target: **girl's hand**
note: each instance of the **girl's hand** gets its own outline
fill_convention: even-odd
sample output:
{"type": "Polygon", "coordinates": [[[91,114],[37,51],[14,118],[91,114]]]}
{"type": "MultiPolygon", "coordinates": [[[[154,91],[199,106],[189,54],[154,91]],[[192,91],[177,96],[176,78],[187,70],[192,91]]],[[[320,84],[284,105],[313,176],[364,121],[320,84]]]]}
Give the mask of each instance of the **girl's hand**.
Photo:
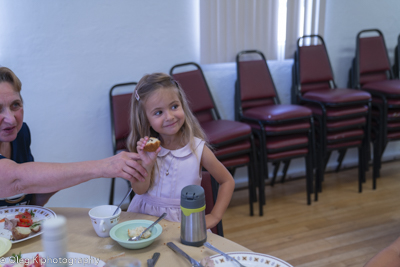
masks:
{"type": "Polygon", "coordinates": [[[205,216],[206,222],[206,227],[207,229],[211,229],[212,228],[218,224],[220,220],[210,213],[205,216]]]}
{"type": "Polygon", "coordinates": [[[160,147],[154,152],[146,152],[143,150],[146,144],[149,139],[150,138],[146,136],[146,137],[140,139],[137,143],[137,150],[140,157],[142,161],[142,166],[144,167],[150,172],[149,170],[151,170],[155,163],[157,158],[158,153],[161,151],[161,147],[160,147]]]}

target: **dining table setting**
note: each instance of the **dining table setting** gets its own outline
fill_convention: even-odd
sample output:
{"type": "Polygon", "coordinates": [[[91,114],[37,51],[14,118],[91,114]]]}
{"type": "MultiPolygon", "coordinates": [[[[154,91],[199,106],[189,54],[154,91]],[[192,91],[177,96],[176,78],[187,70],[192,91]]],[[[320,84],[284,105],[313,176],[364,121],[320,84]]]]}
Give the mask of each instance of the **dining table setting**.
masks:
{"type": "MultiPolygon", "coordinates": [[[[204,266],[218,266],[222,267],[237,266],[262,266],[287,267],[292,266],[282,260],[269,255],[254,252],[243,246],[207,230],[205,240],[198,246],[182,244],[181,231],[181,223],[169,221],[163,218],[139,213],[121,211],[119,207],[112,205],[104,205],[92,208],[58,207],[23,206],[5,207],[0,208],[0,267],[10,267],[15,255],[21,254],[22,258],[30,258],[41,257],[46,264],[46,252],[50,248],[44,246],[44,236],[42,228],[39,232],[33,232],[28,236],[17,240],[13,240],[13,233],[5,228],[4,218],[11,218],[23,213],[30,213],[34,215],[33,220],[40,221],[46,228],[49,223],[57,218],[62,218],[65,222],[65,229],[60,230],[60,234],[65,232],[65,248],[68,260],[64,266],[130,267],[141,266],[204,266]],[[127,241],[136,235],[139,229],[141,234],[145,228],[148,238],[141,238],[137,241],[127,241]]],[[[59,246],[53,240],[53,247],[59,246]]]]}

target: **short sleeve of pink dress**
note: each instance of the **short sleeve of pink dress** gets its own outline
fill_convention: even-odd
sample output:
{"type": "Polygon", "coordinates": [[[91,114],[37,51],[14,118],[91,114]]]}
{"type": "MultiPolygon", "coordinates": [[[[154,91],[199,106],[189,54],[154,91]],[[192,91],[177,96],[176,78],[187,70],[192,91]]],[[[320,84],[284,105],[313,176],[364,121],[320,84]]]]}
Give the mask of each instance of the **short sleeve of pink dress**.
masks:
{"type": "Polygon", "coordinates": [[[147,214],[155,216],[161,216],[164,212],[168,213],[165,219],[172,221],[180,222],[181,218],[180,201],[180,195],[183,188],[189,185],[201,185],[201,175],[200,164],[205,142],[199,138],[195,138],[195,154],[190,148],[190,143],[178,150],[169,150],[162,147],[157,159],[157,165],[155,168],[155,180],[153,186],[145,194],[139,195],[135,195],[128,208],[128,212],[135,212],[147,214]]]}

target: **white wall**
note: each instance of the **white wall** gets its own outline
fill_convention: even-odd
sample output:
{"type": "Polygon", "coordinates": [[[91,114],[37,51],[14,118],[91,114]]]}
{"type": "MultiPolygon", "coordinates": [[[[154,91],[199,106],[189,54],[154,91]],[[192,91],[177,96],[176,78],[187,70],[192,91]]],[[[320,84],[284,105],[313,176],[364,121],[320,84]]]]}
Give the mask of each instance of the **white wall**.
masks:
{"type": "MultiPolygon", "coordinates": [[[[30,127],[33,141],[31,148],[36,161],[55,162],[69,162],[104,158],[112,155],[112,151],[108,91],[114,84],[129,81],[138,81],[144,74],[158,71],[167,72],[173,64],[188,61],[199,61],[198,28],[196,22],[198,1],[181,0],[166,1],[162,0],[140,1],[118,0],[114,1],[98,0],[74,0],[64,1],[42,0],[36,1],[23,0],[19,1],[0,1],[0,65],[10,67],[21,80],[23,85],[22,94],[25,104],[25,120],[30,127]]],[[[102,178],[72,188],[60,191],[50,201],[47,206],[80,206],[87,207],[108,203],[110,180],[102,178]]],[[[125,195],[127,189],[123,188],[119,193],[125,195]]]]}
{"type": "MultiPolygon", "coordinates": [[[[104,158],[112,155],[108,94],[109,89],[116,83],[138,81],[143,74],[159,71],[167,72],[175,64],[190,61],[199,61],[197,0],[158,0],[140,1],[118,0],[74,0],[64,1],[42,0],[33,1],[25,0],[0,0],[0,65],[11,67],[24,83],[22,93],[25,103],[25,120],[30,126],[33,140],[32,149],[36,161],[55,162],[69,162],[104,158]]],[[[400,32],[398,15],[400,0],[377,1],[373,0],[327,0],[325,35],[337,82],[341,87],[347,84],[347,72],[355,52],[355,37],[358,31],[367,28],[380,28],[383,32],[392,57],[397,36],[400,32]]],[[[108,202],[110,180],[101,178],[58,192],[46,206],[90,207],[108,202]]],[[[221,66],[203,66],[217,101],[223,118],[233,119],[233,87],[236,68],[228,63],[220,75],[215,76],[211,71],[221,66]],[[223,77],[231,77],[225,83],[223,77]]],[[[281,63],[270,62],[271,71],[283,103],[289,103],[291,78],[290,61],[281,63]]],[[[303,162],[294,162],[289,172],[298,175],[303,171],[303,162]]],[[[116,202],[127,192],[126,183],[119,181],[116,202]]],[[[347,156],[345,165],[354,165],[356,154],[347,156]]],[[[396,146],[390,146],[391,157],[398,155],[396,146]]]]}
{"type": "MultiPolygon", "coordinates": [[[[400,1],[396,0],[377,1],[375,0],[327,0],[325,29],[324,36],[334,73],[336,82],[339,87],[346,87],[348,80],[348,72],[355,54],[356,42],[356,36],[361,30],[368,29],[377,29],[381,30],[384,36],[390,59],[393,64],[394,57],[394,49],[397,44],[398,37],[400,33],[400,18],[399,14],[400,8],[400,1]]],[[[399,158],[400,142],[390,142],[383,155],[383,160],[389,160],[395,158],[399,158]]],[[[346,160],[350,160],[349,156],[346,160]]],[[[356,157],[356,152],[353,157],[356,157]]]]}

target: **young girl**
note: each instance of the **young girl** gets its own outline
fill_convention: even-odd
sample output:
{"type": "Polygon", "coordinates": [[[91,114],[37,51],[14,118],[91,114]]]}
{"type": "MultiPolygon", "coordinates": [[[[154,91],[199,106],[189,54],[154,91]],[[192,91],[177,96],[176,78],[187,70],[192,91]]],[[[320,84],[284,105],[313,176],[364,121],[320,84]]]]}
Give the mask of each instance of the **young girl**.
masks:
{"type": "Polygon", "coordinates": [[[235,184],[232,176],[206,145],[205,140],[205,135],[198,122],[190,110],[183,90],[169,75],[162,73],[156,73],[142,77],[137,85],[132,97],[131,118],[131,132],[128,138],[128,150],[138,152],[142,160],[142,166],[146,168],[148,174],[143,181],[131,184],[136,194],[127,211],[161,216],[164,212],[168,213],[166,219],[179,222],[181,218],[180,204],[181,190],[188,185],[201,185],[201,171],[203,167],[213,176],[220,185],[217,200],[213,209],[210,214],[206,215],[206,221],[207,229],[214,227],[221,219],[231,199],[235,184]],[[161,146],[154,152],[145,152],[143,149],[150,135],[161,140],[161,146]]]}

